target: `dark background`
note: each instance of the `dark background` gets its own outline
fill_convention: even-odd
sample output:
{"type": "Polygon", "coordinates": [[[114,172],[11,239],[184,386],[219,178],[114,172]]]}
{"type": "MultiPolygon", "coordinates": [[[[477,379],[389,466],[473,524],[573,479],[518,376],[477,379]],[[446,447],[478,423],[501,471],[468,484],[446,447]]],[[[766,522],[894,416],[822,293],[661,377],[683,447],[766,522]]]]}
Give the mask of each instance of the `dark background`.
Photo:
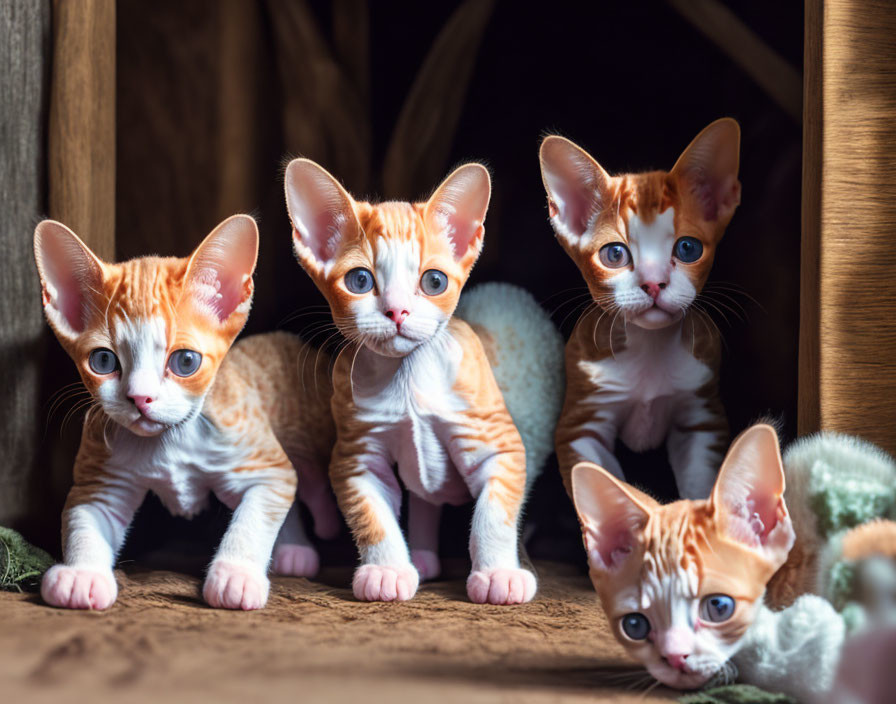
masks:
{"type": "MultiPolygon", "coordinates": [[[[611,173],[670,167],[692,138],[710,121],[727,114],[740,121],[742,202],[719,249],[711,277],[719,310],[711,312],[723,335],[722,394],[733,434],[766,413],[781,420],[784,439],[795,436],[799,273],[801,129],[748,75],[664,1],[646,0],[627,2],[496,2],[480,40],[460,56],[476,52],[469,84],[448,106],[460,109],[457,124],[446,124],[435,142],[421,150],[429,162],[390,179],[383,167],[399,116],[433,42],[462,2],[374,2],[367,6],[368,30],[350,23],[360,40],[341,42],[333,28],[346,17],[345,3],[245,2],[229,17],[226,3],[123,0],[118,6],[117,257],[121,259],[152,253],[185,256],[223,217],[242,210],[259,216],[261,246],[256,299],[246,334],[283,328],[310,337],[324,317],[310,308],[324,301],[294,260],[282,191],[282,168],[287,156],[308,155],[336,174],[356,197],[422,199],[458,163],[476,159],[490,166],[494,190],[487,221],[484,253],[468,285],[491,280],[511,281],[528,289],[546,306],[566,337],[576,321],[579,272],[552,237],[536,154],[542,136],[560,133],[582,145],[611,173]],[[362,47],[365,36],[370,46],[361,70],[349,71],[345,47],[362,47]],[[415,184],[401,193],[392,192],[400,182],[415,184]],[[419,181],[418,173],[438,174],[419,181]]],[[[138,515],[124,557],[186,568],[206,563],[228,517],[221,505],[192,522],[172,518],[151,498],[138,515]]],[[[580,561],[578,530],[552,458],[534,489],[527,512],[530,553],[535,557],[580,561]]],[[[746,0],[724,4],[796,69],[802,65],[802,4],[746,0]]],[[[620,451],[628,475],[663,498],[673,498],[672,478],[662,450],[639,457],[620,451]]],[[[446,553],[464,553],[469,509],[450,511],[442,534],[446,553]]],[[[448,63],[428,81],[432,93],[462,80],[464,72],[448,63]]],[[[349,539],[322,549],[323,563],[355,559],[349,539]]],[[[74,369],[59,355],[61,383],[74,380],[74,369]]],[[[56,478],[54,493],[61,507],[67,477],[56,478]]],[[[428,115],[437,121],[449,113],[436,100],[428,115]]],[[[77,429],[68,428],[67,439],[76,443],[77,429]]]]}

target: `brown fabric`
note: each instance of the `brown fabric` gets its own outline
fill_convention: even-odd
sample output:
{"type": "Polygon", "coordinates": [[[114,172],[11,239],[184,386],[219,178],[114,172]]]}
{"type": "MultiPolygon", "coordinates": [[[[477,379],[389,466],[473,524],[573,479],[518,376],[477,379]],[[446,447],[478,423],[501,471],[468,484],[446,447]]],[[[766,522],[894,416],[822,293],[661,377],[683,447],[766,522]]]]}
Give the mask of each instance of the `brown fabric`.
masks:
{"type": "Polygon", "coordinates": [[[399,604],[359,603],[352,598],[346,569],[323,574],[325,585],[300,579],[275,578],[268,608],[251,614],[213,610],[201,603],[198,579],[174,573],[129,568],[118,574],[121,595],[108,613],[60,611],[43,605],[38,596],[0,593],[0,679],[4,701],[47,699],[64,693],[67,704],[83,701],[175,702],[185,700],[323,702],[504,702],[646,702],[672,699],[676,693],[658,688],[645,695],[645,685],[630,688],[639,672],[611,637],[587,578],[562,566],[540,563],[540,593],[532,603],[516,607],[477,606],[467,601],[462,578],[423,586],[413,601],[399,604]]]}

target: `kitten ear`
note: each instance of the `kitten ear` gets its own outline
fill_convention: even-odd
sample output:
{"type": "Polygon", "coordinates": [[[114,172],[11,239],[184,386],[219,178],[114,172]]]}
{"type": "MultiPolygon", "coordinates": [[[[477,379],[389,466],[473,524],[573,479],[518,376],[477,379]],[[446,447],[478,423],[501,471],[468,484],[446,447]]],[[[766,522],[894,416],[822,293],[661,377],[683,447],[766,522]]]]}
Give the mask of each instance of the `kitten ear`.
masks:
{"type": "Polygon", "coordinates": [[[722,528],[728,537],[762,553],[771,563],[783,564],[794,541],[794,532],[784,499],[785,477],[777,433],[771,425],[757,424],[742,432],[735,440],[726,456],[713,490],[710,501],[715,512],[720,515],[722,528]]]}
{"type": "Polygon", "coordinates": [[[310,272],[326,275],[335,260],[343,242],[356,234],[361,229],[355,213],[352,198],[333,176],[313,161],[306,159],[295,159],[288,164],[285,177],[285,189],[288,212],[293,226],[293,240],[296,253],[302,265],[310,272]]]}
{"type": "Polygon", "coordinates": [[[740,202],[742,185],[738,182],[740,130],[738,123],[731,118],[720,118],[704,128],[683,152],[670,173],[678,181],[681,195],[694,199],[702,220],[709,222],[719,221],[727,224],[740,202]]]}
{"type": "Polygon", "coordinates": [[[223,323],[235,312],[248,313],[254,289],[252,278],[256,263],[258,250],[258,230],[255,220],[247,215],[235,215],[220,223],[203,241],[191,255],[187,270],[187,289],[202,306],[210,310],[223,323]]]}
{"type": "Polygon", "coordinates": [[[600,466],[582,461],[573,468],[571,477],[573,499],[581,526],[589,563],[592,569],[603,571],[616,571],[639,546],[642,533],[648,521],[655,502],[644,494],[618,480],[600,466]]]}
{"type": "Polygon", "coordinates": [[[548,136],[542,143],[539,153],[543,183],[548,195],[549,214],[555,233],[571,246],[579,246],[593,225],[602,208],[611,178],[607,173],[588,153],[572,142],[560,136],[548,136]]]}
{"type": "Polygon", "coordinates": [[[431,232],[444,232],[451,241],[455,257],[466,267],[472,266],[481,251],[484,232],[484,222],[491,194],[491,183],[489,174],[486,168],[480,164],[470,163],[459,167],[442,182],[425,205],[425,221],[431,232]]]}
{"type": "Polygon", "coordinates": [[[67,226],[52,220],[44,220],[37,225],[34,234],[34,253],[42,288],[43,305],[47,316],[56,333],[68,339],[73,339],[85,330],[89,316],[91,299],[101,291],[104,278],[104,264],[67,226]]]}

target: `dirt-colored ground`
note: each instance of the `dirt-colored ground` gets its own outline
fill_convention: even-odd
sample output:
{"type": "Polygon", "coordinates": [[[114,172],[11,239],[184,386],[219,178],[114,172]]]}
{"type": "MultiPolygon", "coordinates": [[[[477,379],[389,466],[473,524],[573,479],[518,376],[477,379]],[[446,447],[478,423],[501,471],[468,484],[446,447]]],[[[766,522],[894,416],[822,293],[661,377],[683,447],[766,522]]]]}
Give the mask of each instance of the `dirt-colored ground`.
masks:
{"type": "Polygon", "coordinates": [[[276,577],[267,609],[249,614],[208,609],[199,597],[199,580],[181,574],[132,568],[119,573],[120,593],[117,604],[106,613],[73,612],[47,608],[37,596],[0,593],[0,702],[172,702],[179,701],[254,702],[456,702],[642,702],[674,698],[674,693],[657,687],[645,695],[646,682],[611,637],[587,579],[560,565],[540,564],[540,592],[531,604],[513,607],[478,606],[468,603],[461,579],[425,585],[412,601],[399,604],[372,604],[355,602],[347,586],[348,571],[332,571],[323,575],[324,584],[276,577]]]}

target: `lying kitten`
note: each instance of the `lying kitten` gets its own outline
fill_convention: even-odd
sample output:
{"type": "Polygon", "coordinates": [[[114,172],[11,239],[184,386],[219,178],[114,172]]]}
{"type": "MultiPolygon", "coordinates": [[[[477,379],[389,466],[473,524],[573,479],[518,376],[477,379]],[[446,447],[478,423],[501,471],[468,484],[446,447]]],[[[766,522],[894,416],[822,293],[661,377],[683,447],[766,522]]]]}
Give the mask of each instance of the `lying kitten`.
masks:
{"type": "MultiPolygon", "coordinates": [[[[488,354],[503,367],[545,370],[524,379],[517,395],[539,388],[547,398],[531,395],[527,426],[547,449],[561,391],[559,350],[525,337],[527,327],[543,319],[553,335],[558,335],[534,300],[523,292],[492,294],[511,330],[509,337],[496,326],[479,336],[468,323],[452,317],[463,286],[481,250],[491,181],[484,166],[467,163],[449,176],[426,203],[389,202],[378,204],[355,202],[331,175],[311,161],[297,158],[286,170],[286,194],[297,258],[330,303],[334,321],[351,344],[335,361],[332,408],[338,432],[329,473],[341,509],[354,535],[362,559],[353,579],[354,596],[364,600],[407,600],[415,594],[419,581],[439,574],[437,550],[440,505],[476,501],[469,543],[473,567],[466,586],[471,601],[506,604],[530,601],[536,590],[535,576],[519,566],[518,524],[527,482],[527,464],[523,442],[494,375],[488,354]],[[398,521],[403,485],[409,490],[409,550],[398,521]],[[541,379],[553,380],[549,391],[541,379]]],[[[500,317],[494,310],[484,318],[500,317]]]]}
{"type": "MultiPolygon", "coordinates": [[[[157,494],[172,514],[190,517],[205,508],[210,490],[235,513],[208,571],[203,590],[204,599],[214,607],[256,609],[265,606],[270,586],[266,575],[274,541],[294,500],[299,470],[299,495],[311,508],[317,534],[332,537],[339,529],[338,515],[326,481],[325,469],[334,434],[325,394],[302,394],[302,389],[329,383],[308,372],[302,380],[296,363],[304,344],[283,332],[248,338],[227,353],[250,313],[258,239],[256,224],[249,216],[233,216],[219,225],[187,259],[145,257],[118,264],[102,263],[71,230],[54,221],[41,221],[35,232],[35,250],[47,320],[74,362],[94,402],[86,417],[63,517],[63,563],[48,570],[41,585],[45,601],[59,607],[106,609],[116,600],[117,589],[112,567],[134,513],[149,490],[157,494]]],[[[284,574],[309,575],[317,571],[317,554],[305,537],[294,506],[278,542],[276,568],[284,574]]]]}
{"type": "Polygon", "coordinates": [[[551,222],[558,240],[580,269],[595,303],[580,319],[566,347],[567,389],[565,404],[556,434],[556,450],[567,491],[572,467],[581,460],[593,461],[620,478],[624,476],[613,451],[617,437],[635,452],[667,444],[670,463],[682,498],[707,497],[728,438],[727,422],[716,390],[720,343],[710,320],[691,307],[706,282],[718,244],[741,198],[738,171],[739,127],[733,119],[721,119],[706,127],[685,150],[671,170],[610,177],[582,148],[559,136],[545,138],[539,155],[551,222]]]}
{"type": "MultiPolygon", "coordinates": [[[[816,467],[835,459],[830,471],[844,476],[855,475],[854,466],[893,465],[879,450],[858,444],[852,439],[820,434],[799,442],[781,458],[777,435],[770,425],[758,424],[744,431],[730,447],[709,500],[681,500],[664,506],[592,463],[579,463],[572,471],[572,491],[583,533],[591,578],[616,638],[659,682],[679,689],[699,688],[711,679],[739,672],[745,682],[803,698],[817,695],[832,683],[843,635],[843,623],[829,603],[815,594],[826,595],[823,542],[812,509],[815,499],[808,487],[816,467]]],[[[859,518],[847,512],[837,518],[852,526],[839,535],[839,555],[855,560],[878,551],[896,557],[896,522],[878,521],[856,526],[848,521],[859,518]]],[[[843,505],[871,513],[882,508],[859,498],[843,505]]]]}

